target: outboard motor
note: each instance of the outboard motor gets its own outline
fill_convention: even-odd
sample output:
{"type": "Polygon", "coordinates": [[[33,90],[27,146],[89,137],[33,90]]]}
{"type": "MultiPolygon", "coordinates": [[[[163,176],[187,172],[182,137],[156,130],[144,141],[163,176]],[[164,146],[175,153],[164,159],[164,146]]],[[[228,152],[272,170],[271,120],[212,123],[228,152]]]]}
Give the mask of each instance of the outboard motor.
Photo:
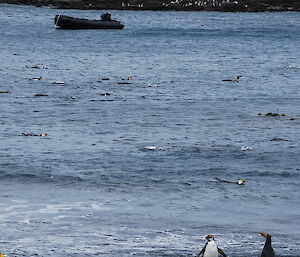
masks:
{"type": "Polygon", "coordinates": [[[104,21],[111,21],[111,14],[106,12],[106,13],[101,14],[101,20],[104,21]]]}

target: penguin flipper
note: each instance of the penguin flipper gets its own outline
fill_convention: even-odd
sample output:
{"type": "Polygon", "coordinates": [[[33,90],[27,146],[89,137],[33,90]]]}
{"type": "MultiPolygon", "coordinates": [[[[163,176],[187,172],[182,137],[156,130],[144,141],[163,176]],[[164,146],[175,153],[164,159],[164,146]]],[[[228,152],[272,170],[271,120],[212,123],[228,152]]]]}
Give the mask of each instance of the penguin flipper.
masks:
{"type": "Polygon", "coordinates": [[[203,248],[201,251],[197,256],[198,257],[199,257],[203,256],[204,252],[203,248]]]}
{"type": "Polygon", "coordinates": [[[219,248],[218,247],[218,251],[223,257],[227,257],[223,250],[219,248]]]}
{"type": "Polygon", "coordinates": [[[198,257],[203,256],[206,248],[207,243],[206,243],[202,250],[200,252],[197,256],[198,257]]]}

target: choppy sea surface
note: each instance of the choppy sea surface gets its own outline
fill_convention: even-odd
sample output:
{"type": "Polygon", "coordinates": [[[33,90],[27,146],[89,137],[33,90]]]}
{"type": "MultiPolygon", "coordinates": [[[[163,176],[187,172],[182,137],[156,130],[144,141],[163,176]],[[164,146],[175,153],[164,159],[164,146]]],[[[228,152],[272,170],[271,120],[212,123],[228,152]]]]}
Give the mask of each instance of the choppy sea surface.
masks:
{"type": "Polygon", "coordinates": [[[101,11],[61,10],[1,4],[0,9],[0,193],[0,250],[9,256],[194,256],[204,247],[206,234],[215,234],[217,243],[228,256],[242,257],[259,256],[265,240],[257,233],[264,232],[272,234],[273,244],[277,256],[300,256],[300,151],[299,147],[300,125],[300,13],[248,13],[111,11],[112,17],[125,23],[124,30],[55,30],[53,20],[56,13],[78,17],[99,18],[101,11]],[[246,180],[245,186],[218,182],[215,177],[228,181],[246,180]],[[224,79],[234,79],[241,74],[240,82],[225,82],[224,79]],[[266,113],[277,113],[281,116],[265,116],[266,113]],[[58,80],[65,84],[52,84],[58,80]]]}

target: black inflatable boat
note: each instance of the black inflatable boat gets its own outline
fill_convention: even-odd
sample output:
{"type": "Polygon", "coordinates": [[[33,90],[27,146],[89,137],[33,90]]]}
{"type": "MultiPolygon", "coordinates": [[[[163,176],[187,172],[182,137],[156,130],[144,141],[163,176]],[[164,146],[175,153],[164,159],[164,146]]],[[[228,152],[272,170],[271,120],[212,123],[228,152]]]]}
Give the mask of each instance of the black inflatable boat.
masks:
{"type": "Polygon", "coordinates": [[[92,20],[80,18],[75,18],[70,16],[60,15],[56,15],[54,19],[54,24],[60,28],[63,29],[123,29],[124,27],[123,23],[122,22],[110,19],[110,15],[108,19],[105,16],[101,15],[102,19],[100,20],[92,20]]]}

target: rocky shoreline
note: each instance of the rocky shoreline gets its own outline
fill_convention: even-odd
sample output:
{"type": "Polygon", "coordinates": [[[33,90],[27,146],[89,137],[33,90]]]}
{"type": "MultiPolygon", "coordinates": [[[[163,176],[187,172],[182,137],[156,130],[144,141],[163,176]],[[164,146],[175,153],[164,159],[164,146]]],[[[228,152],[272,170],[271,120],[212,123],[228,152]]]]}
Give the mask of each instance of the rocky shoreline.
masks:
{"type": "Polygon", "coordinates": [[[290,11],[300,11],[300,0],[0,0],[0,3],[19,4],[34,5],[39,7],[44,6],[51,6],[52,8],[63,9],[83,9],[110,10],[114,9],[119,10],[158,10],[189,11],[212,11],[235,12],[243,12],[290,11]]]}

